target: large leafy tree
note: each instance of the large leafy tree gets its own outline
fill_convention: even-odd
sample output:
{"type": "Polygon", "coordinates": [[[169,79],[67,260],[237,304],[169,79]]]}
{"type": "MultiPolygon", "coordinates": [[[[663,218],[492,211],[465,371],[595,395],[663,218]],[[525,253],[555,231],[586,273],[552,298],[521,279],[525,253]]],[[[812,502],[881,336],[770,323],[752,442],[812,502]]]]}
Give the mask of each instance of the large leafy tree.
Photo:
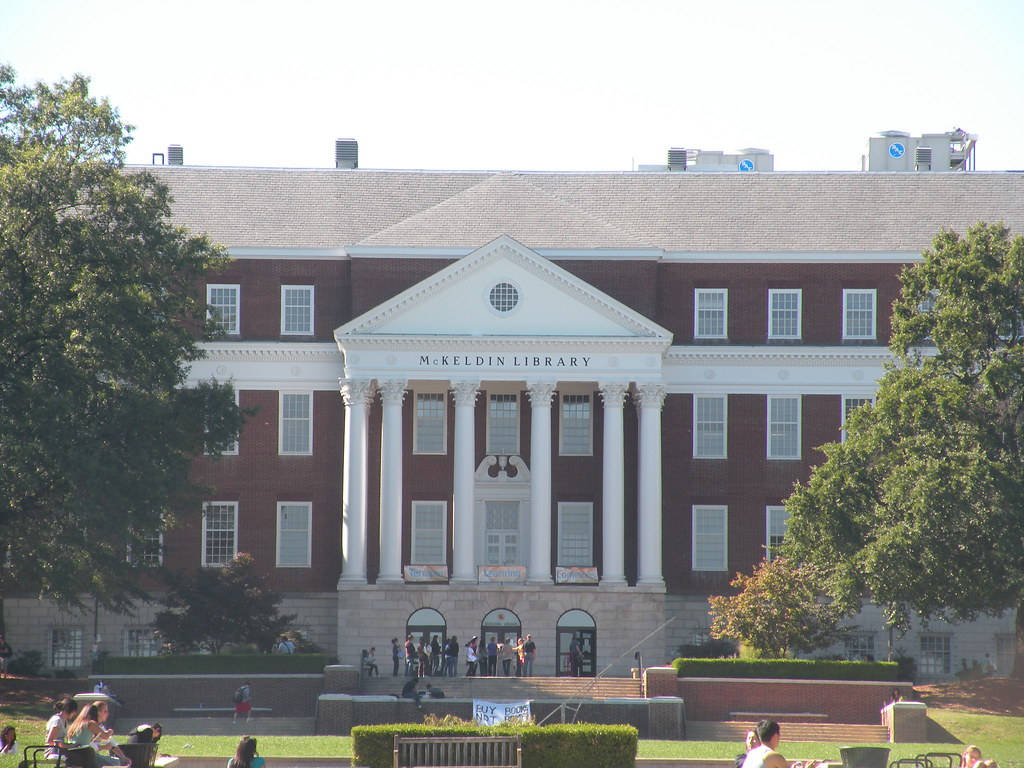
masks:
{"type": "Polygon", "coordinates": [[[163,601],[166,608],[155,616],[155,626],[162,639],[176,651],[185,652],[196,649],[217,653],[228,643],[254,643],[261,651],[269,652],[275,640],[295,620],[295,615],[280,615],[277,610],[282,597],[267,588],[265,576],[258,573],[252,555],[239,553],[222,568],[198,569],[193,576],[178,574],[172,575],[172,585],[163,601]]]}
{"type": "Polygon", "coordinates": [[[1024,615],[1024,253],[1024,237],[1012,237],[1004,225],[979,223],[962,236],[949,230],[938,234],[921,262],[904,269],[902,294],[894,304],[891,348],[896,360],[881,380],[874,406],[858,409],[846,424],[846,442],[823,446],[827,459],[786,502],[791,515],[786,545],[789,555],[828,571],[830,593],[852,612],[865,594],[886,610],[891,627],[906,630],[912,612],[963,621],[1017,607],[1018,651],[1016,674],[1024,674],[1020,654],[1024,615]]]}
{"type": "Polygon", "coordinates": [[[763,658],[784,658],[788,652],[799,651],[808,652],[831,644],[839,634],[838,626],[845,613],[842,607],[825,598],[822,580],[812,567],[798,566],[782,556],[765,561],[755,567],[750,576],[738,572],[729,584],[737,590],[735,595],[709,597],[712,637],[739,640],[756,651],[763,658]]]}
{"type": "Polygon", "coordinates": [[[205,307],[197,298],[196,283],[206,271],[223,263],[224,255],[207,240],[170,224],[169,192],[150,175],[123,169],[123,149],[131,134],[110,104],[90,97],[88,80],[80,76],[53,84],[17,85],[12,68],[0,66],[0,517],[0,594],[27,590],[74,607],[87,594],[109,608],[124,610],[142,591],[125,546],[139,548],[173,521],[173,511],[197,506],[188,472],[194,455],[222,450],[236,437],[242,420],[229,386],[184,387],[188,363],[200,357],[196,330],[206,328],[205,307]]]}

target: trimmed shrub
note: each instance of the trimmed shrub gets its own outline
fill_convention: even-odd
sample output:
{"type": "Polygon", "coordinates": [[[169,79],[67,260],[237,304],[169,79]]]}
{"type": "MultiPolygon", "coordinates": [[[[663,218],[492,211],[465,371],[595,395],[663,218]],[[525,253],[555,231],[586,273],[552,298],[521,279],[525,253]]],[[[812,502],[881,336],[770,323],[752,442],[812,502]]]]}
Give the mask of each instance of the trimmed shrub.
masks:
{"type": "Polygon", "coordinates": [[[680,677],[764,678],[777,679],[807,679],[894,682],[898,680],[898,665],[894,662],[860,662],[798,659],[710,659],[678,658],[671,662],[680,677]]]}
{"type": "Polygon", "coordinates": [[[189,674],[285,674],[322,673],[325,666],[332,662],[326,654],[208,654],[204,655],[164,655],[144,657],[128,657],[112,656],[102,659],[97,673],[106,675],[119,674],[160,675],[189,674]]]}
{"type": "Polygon", "coordinates": [[[524,768],[633,768],[637,749],[637,730],[631,726],[586,724],[541,726],[513,724],[494,726],[477,726],[473,725],[442,727],[413,724],[391,724],[375,726],[357,726],[352,729],[353,749],[353,763],[371,768],[390,768],[393,763],[394,735],[423,736],[460,736],[520,735],[524,768]]]}

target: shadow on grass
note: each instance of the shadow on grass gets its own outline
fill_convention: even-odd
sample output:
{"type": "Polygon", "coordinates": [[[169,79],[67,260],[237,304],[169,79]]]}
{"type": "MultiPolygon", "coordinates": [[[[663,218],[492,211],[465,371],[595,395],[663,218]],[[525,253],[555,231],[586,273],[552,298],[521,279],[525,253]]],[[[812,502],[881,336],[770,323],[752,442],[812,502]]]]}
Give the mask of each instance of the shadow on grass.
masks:
{"type": "Polygon", "coordinates": [[[962,743],[955,735],[929,717],[927,721],[926,741],[932,743],[962,743]]]}

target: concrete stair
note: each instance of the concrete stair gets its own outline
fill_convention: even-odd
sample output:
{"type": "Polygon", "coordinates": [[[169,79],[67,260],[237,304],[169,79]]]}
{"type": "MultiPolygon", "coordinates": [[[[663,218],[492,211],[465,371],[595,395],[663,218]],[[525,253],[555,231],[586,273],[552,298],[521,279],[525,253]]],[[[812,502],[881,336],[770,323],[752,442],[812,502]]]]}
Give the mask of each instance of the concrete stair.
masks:
{"type": "MultiPolygon", "coordinates": [[[[888,743],[888,729],[881,725],[785,722],[780,723],[784,755],[786,742],[817,742],[851,744],[865,744],[888,743]]],[[[729,741],[737,743],[741,749],[747,732],[757,724],[753,721],[688,721],[687,726],[687,738],[691,740],[710,741],[729,741]]]]}
{"type": "Polygon", "coordinates": [[[253,717],[248,723],[243,720],[233,722],[230,713],[223,716],[205,717],[188,717],[158,718],[163,728],[164,734],[213,735],[293,736],[308,736],[316,733],[316,719],[312,717],[253,717]]]}
{"type": "MultiPolygon", "coordinates": [[[[443,691],[448,698],[459,698],[493,700],[558,700],[580,697],[586,700],[596,700],[612,698],[643,698],[642,682],[631,678],[603,678],[541,677],[520,678],[514,677],[426,677],[421,680],[419,689],[423,691],[428,683],[443,691]]],[[[408,678],[384,676],[363,679],[359,693],[366,695],[398,695],[408,678]]]]}

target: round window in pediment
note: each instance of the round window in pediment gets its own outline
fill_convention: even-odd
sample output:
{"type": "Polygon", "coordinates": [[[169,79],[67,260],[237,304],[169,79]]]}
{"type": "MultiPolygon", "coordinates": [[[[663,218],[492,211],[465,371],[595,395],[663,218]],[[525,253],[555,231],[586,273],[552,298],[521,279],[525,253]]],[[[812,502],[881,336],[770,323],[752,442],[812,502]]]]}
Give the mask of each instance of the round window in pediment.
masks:
{"type": "Polygon", "coordinates": [[[499,313],[507,313],[515,309],[519,302],[519,291],[515,286],[507,282],[499,282],[490,289],[489,296],[489,300],[492,307],[499,313]]]}

